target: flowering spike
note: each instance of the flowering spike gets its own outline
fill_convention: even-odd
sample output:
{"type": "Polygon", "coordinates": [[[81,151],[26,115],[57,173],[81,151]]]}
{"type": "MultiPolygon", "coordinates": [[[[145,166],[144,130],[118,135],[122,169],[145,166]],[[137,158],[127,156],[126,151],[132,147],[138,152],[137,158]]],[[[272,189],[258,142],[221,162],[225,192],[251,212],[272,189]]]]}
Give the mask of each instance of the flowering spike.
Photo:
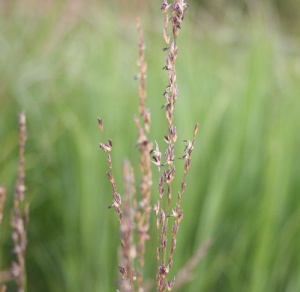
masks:
{"type": "Polygon", "coordinates": [[[101,133],[103,134],[103,123],[102,119],[98,117],[98,122],[99,128],[101,133]]]}

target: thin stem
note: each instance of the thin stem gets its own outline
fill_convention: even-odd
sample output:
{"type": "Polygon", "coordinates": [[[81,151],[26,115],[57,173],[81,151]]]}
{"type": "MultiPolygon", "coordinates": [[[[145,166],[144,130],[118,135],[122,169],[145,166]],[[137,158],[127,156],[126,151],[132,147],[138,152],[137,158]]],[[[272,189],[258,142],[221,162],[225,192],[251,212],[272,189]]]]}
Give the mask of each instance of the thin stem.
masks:
{"type": "Polygon", "coordinates": [[[26,117],[24,112],[21,112],[19,116],[19,131],[20,135],[19,146],[19,154],[18,175],[14,197],[13,208],[11,218],[11,224],[13,228],[12,238],[14,245],[14,252],[16,255],[16,261],[13,261],[11,267],[11,273],[15,279],[18,286],[18,291],[22,292],[26,290],[26,282],[25,259],[25,252],[27,244],[26,226],[28,223],[29,214],[29,210],[28,205],[22,206],[23,201],[25,196],[25,184],[24,186],[25,173],[24,169],[25,165],[25,159],[24,155],[25,149],[25,144],[27,136],[26,129],[26,117]]]}

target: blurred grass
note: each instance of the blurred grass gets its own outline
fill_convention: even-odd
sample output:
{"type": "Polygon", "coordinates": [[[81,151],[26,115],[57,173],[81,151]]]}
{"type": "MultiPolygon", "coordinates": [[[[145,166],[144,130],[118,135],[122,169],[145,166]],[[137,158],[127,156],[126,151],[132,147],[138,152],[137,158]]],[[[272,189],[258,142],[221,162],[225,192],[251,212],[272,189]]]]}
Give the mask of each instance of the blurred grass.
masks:
{"type": "MultiPolygon", "coordinates": [[[[71,16],[58,7],[42,15],[32,15],[16,6],[9,16],[0,15],[0,113],[1,117],[0,130],[0,183],[6,183],[12,194],[16,174],[18,141],[16,113],[25,108],[28,122],[28,140],[26,156],[27,193],[31,206],[27,267],[29,291],[114,291],[118,275],[117,252],[118,242],[118,223],[115,214],[106,209],[111,201],[110,187],[105,176],[105,158],[98,149],[99,135],[97,117],[102,116],[107,137],[112,138],[115,146],[113,156],[117,179],[121,188],[121,167],[123,158],[128,157],[137,163],[135,144],[136,132],[132,117],[137,111],[137,83],[133,78],[136,73],[137,46],[134,17],[130,17],[124,12],[96,6],[71,16]]],[[[183,203],[185,218],[180,229],[173,269],[178,270],[194,252],[200,243],[209,237],[213,238],[214,244],[195,272],[195,280],[185,287],[185,291],[298,291],[300,287],[299,183],[300,164],[299,149],[300,144],[299,129],[300,104],[299,97],[300,62],[298,45],[259,18],[243,18],[235,11],[229,11],[223,23],[202,22],[201,15],[192,11],[183,27],[179,42],[178,74],[179,92],[176,117],[179,140],[190,138],[195,122],[200,122],[199,135],[188,179],[188,187],[183,203]]],[[[142,17],[147,49],[148,73],[148,103],[152,112],[153,125],[151,139],[161,142],[164,132],[164,112],[160,110],[163,100],[162,96],[167,76],[161,69],[164,62],[163,44],[161,34],[162,18],[153,12],[142,17]]],[[[9,200],[4,225],[0,235],[1,269],[9,261],[9,200]]],[[[154,249],[152,244],[148,252],[149,263],[146,273],[154,279],[155,272],[154,249]]],[[[178,156],[181,146],[178,142],[178,156]]]]}

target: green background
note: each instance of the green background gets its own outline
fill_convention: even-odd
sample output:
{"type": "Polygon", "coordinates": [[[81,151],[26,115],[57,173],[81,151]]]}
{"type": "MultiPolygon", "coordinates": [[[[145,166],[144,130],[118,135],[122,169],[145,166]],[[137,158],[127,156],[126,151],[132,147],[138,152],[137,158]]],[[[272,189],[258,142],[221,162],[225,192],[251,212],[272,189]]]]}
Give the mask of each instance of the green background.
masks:
{"type": "MultiPolygon", "coordinates": [[[[122,162],[125,157],[130,159],[138,171],[138,152],[135,146],[137,135],[132,115],[138,112],[137,82],[133,77],[139,72],[136,63],[138,53],[135,21],[137,16],[141,17],[146,45],[148,104],[152,114],[152,125],[150,139],[162,145],[166,129],[165,113],[160,108],[164,101],[162,94],[167,83],[167,74],[163,70],[165,55],[162,35],[163,17],[160,11],[160,2],[111,1],[110,5],[99,2],[42,2],[26,1],[22,4],[0,1],[0,184],[7,184],[8,194],[0,236],[0,269],[8,267],[12,257],[9,220],[18,160],[18,112],[25,110],[27,115],[26,174],[27,199],[30,203],[30,220],[26,258],[28,291],[115,291],[118,274],[117,250],[119,246],[118,220],[114,211],[106,209],[111,203],[111,189],[105,173],[107,169],[105,156],[97,146],[102,140],[97,123],[97,116],[104,118],[105,137],[114,141],[113,159],[115,176],[122,191],[122,162]]],[[[290,0],[284,5],[279,1],[256,5],[252,2],[214,1],[209,5],[203,2],[191,4],[179,35],[179,55],[176,67],[179,92],[175,113],[175,121],[179,137],[175,154],[180,157],[183,147],[180,141],[192,138],[194,124],[199,121],[199,130],[183,201],[184,218],[179,231],[172,275],[176,273],[206,239],[212,238],[213,245],[194,271],[194,280],[181,291],[300,291],[300,196],[300,130],[300,65],[299,46],[293,14],[286,13],[299,7],[290,0]]],[[[152,218],[151,243],[147,248],[145,277],[154,280],[157,268],[155,258],[156,235],[155,218],[152,218]]],[[[157,170],[154,166],[153,202],[156,198],[157,170]]],[[[15,291],[12,284],[9,291],[15,291]]]]}

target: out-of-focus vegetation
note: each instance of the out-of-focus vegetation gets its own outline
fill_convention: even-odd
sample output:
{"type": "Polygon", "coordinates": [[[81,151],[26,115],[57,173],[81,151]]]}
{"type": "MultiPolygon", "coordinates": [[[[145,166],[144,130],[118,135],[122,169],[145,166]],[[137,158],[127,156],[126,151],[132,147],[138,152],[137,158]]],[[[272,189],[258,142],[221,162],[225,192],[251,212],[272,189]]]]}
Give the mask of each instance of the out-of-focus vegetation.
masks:
{"type": "Polygon", "coordinates": [[[237,9],[245,14],[252,13],[256,10],[259,11],[265,10],[266,13],[271,13],[273,17],[276,17],[276,21],[280,23],[284,29],[290,33],[297,34],[299,37],[299,20],[300,2],[296,0],[266,0],[262,1],[252,0],[193,0],[189,2],[197,5],[200,9],[204,9],[211,13],[220,17],[230,9],[237,9]]]}
{"type": "MultiPolygon", "coordinates": [[[[139,4],[132,13],[132,3],[112,1],[110,6],[93,2],[88,4],[75,1],[43,4],[7,4],[3,1],[0,14],[0,184],[5,184],[12,195],[17,163],[18,140],[17,113],[24,109],[27,115],[28,139],[26,154],[26,184],[31,210],[28,234],[27,265],[28,291],[113,291],[118,277],[117,248],[119,244],[117,217],[106,208],[111,203],[111,191],[105,175],[105,158],[98,149],[99,135],[97,117],[101,116],[115,148],[113,156],[116,176],[121,185],[122,177],[121,164],[126,156],[136,162],[136,131],[132,117],[137,111],[136,75],[137,37],[134,18],[140,14],[145,32],[146,54],[148,65],[148,103],[152,113],[153,126],[150,138],[161,141],[165,132],[164,113],[160,108],[164,102],[162,96],[167,77],[161,69],[164,63],[162,32],[163,21],[159,11],[160,3],[145,5],[139,4]]],[[[298,291],[300,287],[300,211],[300,155],[299,119],[300,113],[299,84],[300,72],[299,43],[283,33],[269,6],[248,14],[231,7],[224,8],[221,21],[191,4],[179,41],[178,79],[179,93],[176,121],[180,140],[191,137],[195,122],[199,122],[200,128],[183,203],[185,217],[180,228],[173,270],[178,270],[190,257],[201,242],[210,237],[214,240],[214,245],[196,270],[194,280],[184,291],[298,291]]],[[[0,269],[9,265],[12,244],[10,240],[9,211],[12,200],[8,198],[5,216],[0,235],[0,269]]],[[[155,249],[149,245],[146,276],[154,278],[156,272],[155,249]]]]}

